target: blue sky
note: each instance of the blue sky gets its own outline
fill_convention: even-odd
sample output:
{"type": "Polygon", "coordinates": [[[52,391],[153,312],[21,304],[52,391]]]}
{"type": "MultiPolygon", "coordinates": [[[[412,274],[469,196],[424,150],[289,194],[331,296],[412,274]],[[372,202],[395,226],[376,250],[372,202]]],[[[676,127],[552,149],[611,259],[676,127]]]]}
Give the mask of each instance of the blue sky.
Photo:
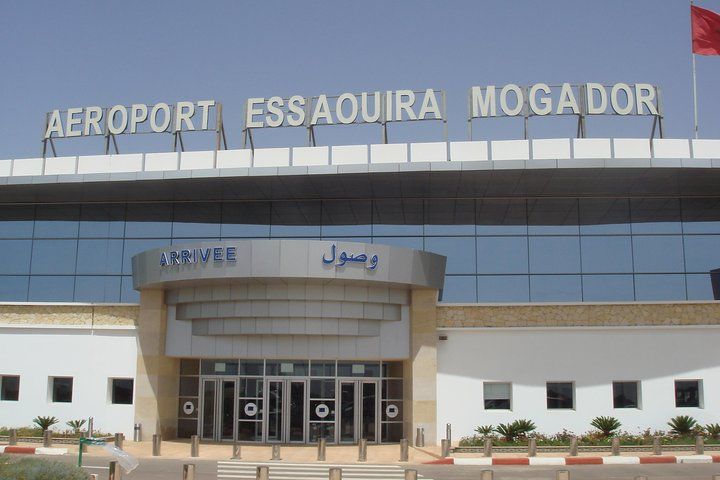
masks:
{"type": "MultiPolygon", "coordinates": [[[[240,148],[244,101],[251,97],[354,93],[384,90],[437,88],[447,91],[450,140],[467,140],[466,99],[470,86],[547,83],[654,83],[662,89],[666,138],[690,138],[693,134],[689,1],[625,0],[424,1],[302,2],[280,1],[126,1],[120,2],[78,1],[0,2],[0,56],[3,64],[0,86],[2,104],[0,158],[38,157],[45,111],[75,107],[214,99],[223,103],[227,137],[231,147],[240,148]]],[[[720,57],[697,57],[700,128],[701,138],[720,138],[720,98],[718,91],[720,57]]],[[[588,136],[649,136],[651,124],[648,118],[598,118],[588,120],[588,136]]],[[[318,131],[318,143],[369,143],[380,141],[379,126],[329,127],[318,131]]],[[[390,141],[426,141],[442,139],[442,127],[434,122],[391,126],[390,141]]],[[[475,124],[482,138],[521,138],[521,120],[497,119],[475,124]]],[[[534,119],[530,136],[565,137],[574,136],[574,121],[568,118],[534,119]]],[[[264,131],[256,138],[260,146],[303,145],[306,135],[302,128],[264,131]]],[[[172,141],[167,134],[132,138],[118,137],[121,151],[169,149],[172,141]]],[[[59,155],[102,153],[99,139],[68,139],[56,143],[59,155]]],[[[200,134],[188,141],[189,149],[210,149],[213,140],[200,134]]],[[[695,3],[720,12],[720,0],[695,3]]]]}

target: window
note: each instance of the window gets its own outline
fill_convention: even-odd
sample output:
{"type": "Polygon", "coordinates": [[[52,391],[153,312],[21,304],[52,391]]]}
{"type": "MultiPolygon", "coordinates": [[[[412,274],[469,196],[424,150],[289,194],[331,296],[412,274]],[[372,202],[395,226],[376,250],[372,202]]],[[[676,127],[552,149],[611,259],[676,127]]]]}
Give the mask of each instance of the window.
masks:
{"type": "Polygon", "coordinates": [[[0,401],[18,401],[19,397],[19,385],[20,377],[12,375],[4,375],[0,377],[0,401]]]}
{"type": "Polygon", "coordinates": [[[702,380],[675,380],[675,401],[676,407],[693,407],[702,408],[702,380]]]}
{"type": "Polygon", "coordinates": [[[574,382],[548,382],[546,385],[546,389],[547,409],[574,409],[574,382]]]}
{"type": "Polygon", "coordinates": [[[639,386],[639,382],[613,382],[613,408],[640,408],[639,386]]]}
{"type": "Polygon", "coordinates": [[[51,388],[52,402],[59,403],[72,403],[73,383],[73,377],[51,377],[51,388]]]}
{"type": "Polygon", "coordinates": [[[486,382],[483,384],[484,396],[484,407],[486,410],[503,409],[507,410],[511,409],[511,389],[512,391],[511,383],[490,382],[486,382]]]}
{"type": "Polygon", "coordinates": [[[114,378],[110,379],[111,401],[112,404],[133,404],[133,389],[134,383],[133,379],[114,378]]]}

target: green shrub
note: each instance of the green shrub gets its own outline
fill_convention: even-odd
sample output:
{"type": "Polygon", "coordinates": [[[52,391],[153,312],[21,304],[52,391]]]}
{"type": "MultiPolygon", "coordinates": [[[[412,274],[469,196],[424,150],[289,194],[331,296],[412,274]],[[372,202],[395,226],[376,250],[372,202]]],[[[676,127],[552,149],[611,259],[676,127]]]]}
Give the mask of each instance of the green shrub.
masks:
{"type": "Polygon", "coordinates": [[[482,426],[478,426],[475,430],[475,432],[476,432],[483,437],[489,437],[493,434],[494,429],[493,425],[486,425],[482,426]]]}
{"type": "Polygon", "coordinates": [[[76,433],[77,434],[86,422],[86,420],[84,419],[80,419],[76,420],[71,420],[66,422],[66,426],[67,425],[73,429],[74,433],[76,433]]]}
{"type": "Polygon", "coordinates": [[[513,442],[520,437],[524,437],[529,433],[536,429],[535,424],[529,420],[522,419],[520,420],[515,420],[514,422],[505,424],[500,424],[494,430],[503,437],[506,442],[513,442]]]}
{"type": "Polygon", "coordinates": [[[676,435],[681,436],[687,436],[691,434],[697,426],[697,421],[692,417],[684,415],[680,415],[672,418],[667,425],[671,427],[670,432],[676,435]]]}
{"type": "Polygon", "coordinates": [[[600,416],[594,418],[591,422],[591,426],[595,427],[601,432],[604,437],[610,437],[614,432],[620,428],[621,422],[615,417],[600,416]]]}
{"type": "Polygon", "coordinates": [[[720,424],[716,423],[712,424],[712,423],[704,426],[704,430],[708,436],[715,439],[720,438],[720,424]]]}
{"type": "Polygon", "coordinates": [[[43,431],[49,430],[50,427],[58,423],[59,423],[59,419],[53,416],[39,416],[35,418],[34,417],[33,422],[38,425],[41,429],[43,431]]]}
{"type": "Polygon", "coordinates": [[[25,458],[15,462],[7,459],[0,456],[0,479],[4,480],[8,479],[17,480],[86,480],[90,479],[90,475],[78,467],[72,465],[31,458],[25,458]]]}

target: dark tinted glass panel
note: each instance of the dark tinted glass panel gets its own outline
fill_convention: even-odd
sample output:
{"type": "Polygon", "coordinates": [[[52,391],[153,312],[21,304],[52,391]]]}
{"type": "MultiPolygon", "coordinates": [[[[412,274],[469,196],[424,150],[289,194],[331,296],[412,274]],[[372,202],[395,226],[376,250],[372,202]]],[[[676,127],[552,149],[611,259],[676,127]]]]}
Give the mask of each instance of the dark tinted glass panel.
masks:
{"type": "Polygon", "coordinates": [[[425,201],[425,235],[475,235],[475,200],[451,200],[436,199],[425,201]]]}
{"type": "Polygon", "coordinates": [[[22,207],[8,206],[3,206],[0,218],[0,238],[32,238],[33,234],[35,208],[23,206],[22,207]]]}
{"type": "Polygon", "coordinates": [[[573,397],[574,391],[572,382],[547,382],[547,409],[570,409],[574,408],[574,401],[573,397]]]}
{"type": "Polygon", "coordinates": [[[423,237],[374,237],[372,243],[376,244],[385,245],[395,246],[420,250],[424,250],[424,241],[423,237]]]}
{"type": "Polygon", "coordinates": [[[626,275],[583,275],[582,285],[583,289],[583,301],[592,302],[634,301],[634,290],[633,277],[630,273],[626,275]]]}
{"type": "Polygon", "coordinates": [[[36,222],[34,232],[34,238],[76,238],[79,231],[79,207],[74,205],[42,205],[37,207],[36,212],[36,222]]]}
{"type": "Polygon", "coordinates": [[[262,361],[243,361],[240,365],[240,375],[262,376],[264,371],[264,365],[262,361]]]}
{"type": "Polygon", "coordinates": [[[75,277],[71,275],[66,276],[31,276],[29,284],[29,294],[28,301],[35,302],[63,302],[70,301],[73,297],[75,277]]]}
{"type": "Polygon", "coordinates": [[[107,237],[114,238],[123,238],[125,227],[125,205],[112,205],[83,205],[81,208],[79,233],[81,238],[103,238],[107,237]]]}
{"type": "Polygon", "coordinates": [[[476,267],[476,256],[475,237],[427,237],[425,240],[425,250],[443,255],[447,257],[446,264],[446,274],[474,274],[476,267]]]}
{"type": "Polygon", "coordinates": [[[174,219],[172,232],[173,238],[204,237],[220,237],[221,208],[219,204],[215,203],[202,203],[196,204],[180,203],[175,205],[174,212],[174,219]]]}
{"type": "Polygon", "coordinates": [[[199,360],[193,359],[181,359],[180,368],[180,375],[199,375],[199,360]]]}
{"type": "Polygon", "coordinates": [[[181,377],[179,391],[181,396],[195,397],[199,395],[199,382],[197,377],[181,377]]]}
{"type": "Polygon", "coordinates": [[[582,273],[632,273],[633,269],[632,245],[630,236],[583,236],[581,239],[582,263],[582,273]]]}
{"type": "Polygon", "coordinates": [[[582,300],[582,294],[581,279],[580,275],[530,275],[530,300],[533,302],[576,302],[582,300]]]}
{"type": "Polygon", "coordinates": [[[708,272],[712,270],[720,268],[720,235],[686,235],[684,239],[685,259],[687,272],[708,272]]]}
{"type": "Polygon", "coordinates": [[[380,377],[380,367],[379,363],[363,363],[343,362],[339,362],[337,366],[337,375],[340,377],[380,377]]]}
{"type": "Polygon", "coordinates": [[[322,201],[322,236],[370,236],[372,232],[372,203],[368,200],[340,200],[336,201],[322,201]]]}
{"type": "Polygon", "coordinates": [[[526,204],[525,200],[483,200],[477,202],[476,211],[476,232],[480,235],[514,235],[527,233],[527,219],[526,204]]]}
{"type": "Polygon", "coordinates": [[[686,300],[686,296],[685,275],[679,274],[650,274],[646,275],[635,275],[635,283],[636,301],[682,300],[686,300]]]}
{"type": "Polygon", "coordinates": [[[222,214],[221,237],[269,237],[270,233],[270,218],[271,204],[268,202],[251,202],[241,203],[229,202],[222,205],[222,214]]]}
{"type": "Polygon", "coordinates": [[[323,376],[335,376],[335,362],[322,362],[312,361],[310,369],[310,375],[322,377],[323,376]]]}
{"type": "Polygon", "coordinates": [[[122,269],[123,249],[123,241],[120,239],[111,240],[99,239],[80,239],[77,246],[78,250],[77,257],[77,274],[120,274],[122,269]]]}
{"type": "Polygon", "coordinates": [[[422,200],[377,200],[373,202],[373,235],[386,235],[390,236],[395,235],[422,235],[424,218],[422,200]]]}
{"type": "Polygon", "coordinates": [[[112,404],[133,404],[133,379],[112,379],[112,404]]]}
{"type": "Polygon", "coordinates": [[[0,275],[0,301],[27,301],[29,276],[4,276],[0,275]]]}
{"type": "Polygon", "coordinates": [[[121,281],[121,290],[120,294],[122,303],[139,303],[139,292],[133,289],[132,276],[126,275],[128,276],[122,276],[121,281]]]}
{"type": "Polygon", "coordinates": [[[72,402],[73,384],[73,377],[54,377],[52,380],[52,401],[59,403],[68,403],[72,402]]]}
{"type": "Polygon", "coordinates": [[[575,236],[538,236],[540,237],[529,237],[529,264],[531,273],[580,273],[580,246],[579,237],[575,236]]]}
{"type": "Polygon", "coordinates": [[[5,375],[0,377],[0,400],[5,401],[18,401],[19,397],[19,392],[20,376],[5,375]]]}
{"type": "Polygon", "coordinates": [[[627,234],[631,232],[630,219],[629,199],[580,199],[579,204],[580,226],[580,232],[587,235],[598,234],[627,234]]]}
{"type": "Polygon", "coordinates": [[[0,240],[0,257],[2,260],[0,263],[0,273],[5,274],[25,274],[29,273],[30,265],[32,241],[28,239],[23,240],[0,240]]]}
{"type": "Polygon", "coordinates": [[[31,274],[75,274],[75,268],[78,240],[35,240],[33,244],[31,274]]]}
{"type": "Polygon", "coordinates": [[[659,273],[684,272],[683,243],[683,236],[652,235],[654,236],[636,236],[633,236],[634,268],[636,273],[659,273]]]}
{"type": "Polygon", "coordinates": [[[482,303],[500,303],[513,302],[520,303],[529,302],[529,281],[527,275],[507,276],[494,275],[496,276],[477,276],[478,294],[478,301],[482,303]]]}
{"type": "Polygon", "coordinates": [[[613,408],[639,408],[638,397],[638,382],[613,382],[613,408]]]}
{"type": "Polygon", "coordinates": [[[506,274],[527,273],[529,268],[528,261],[528,246],[527,237],[508,237],[499,236],[495,237],[477,237],[477,272],[481,274],[506,274]]]}
{"type": "Polygon", "coordinates": [[[631,199],[631,209],[632,232],[637,234],[640,233],[681,233],[681,227],[680,204],[678,199],[663,199],[648,198],[644,199],[631,199]]]}
{"type": "Polygon", "coordinates": [[[219,360],[201,360],[201,372],[205,375],[238,375],[238,361],[218,359],[219,360]]]}
{"type": "Polygon", "coordinates": [[[676,407],[700,407],[700,382],[696,380],[687,380],[685,381],[675,381],[675,401],[676,407]]]}
{"type": "Polygon", "coordinates": [[[527,202],[528,216],[528,230],[529,234],[544,235],[575,234],[579,232],[578,221],[578,202],[574,199],[567,200],[563,199],[532,199],[527,202]]]}
{"type": "Polygon", "coordinates": [[[137,239],[135,240],[131,239],[125,240],[123,250],[123,257],[122,274],[132,275],[132,265],[131,260],[133,256],[143,251],[160,247],[167,246],[171,243],[169,238],[165,239],[137,239]]]}
{"type": "Polygon", "coordinates": [[[447,275],[445,278],[444,287],[442,293],[442,302],[449,303],[455,302],[457,303],[476,302],[477,289],[476,278],[474,275],[462,276],[447,275]]]}
{"type": "Polygon", "coordinates": [[[172,231],[172,204],[150,204],[129,204],[127,207],[127,216],[125,233],[127,238],[150,238],[157,237],[170,239],[172,231]]]}
{"type": "Polygon", "coordinates": [[[713,289],[713,278],[712,274],[690,274],[686,275],[687,289],[688,300],[720,300],[720,271],[715,276],[715,286],[713,289]]]}
{"type": "Polygon", "coordinates": [[[115,303],[120,302],[121,280],[121,276],[77,276],[75,279],[74,301],[96,303],[115,303]]]}
{"type": "Polygon", "coordinates": [[[319,237],[321,228],[321,202],[273,202],[271,209],[271,226],[270,231],[272,237],[319,237]]]}
{"type": "Polygon", "coordinates": [[[720,199],[714,198],[710,199],[682,199],[683,232],[687,234],[690,233],[720,233],[720,199]]]}

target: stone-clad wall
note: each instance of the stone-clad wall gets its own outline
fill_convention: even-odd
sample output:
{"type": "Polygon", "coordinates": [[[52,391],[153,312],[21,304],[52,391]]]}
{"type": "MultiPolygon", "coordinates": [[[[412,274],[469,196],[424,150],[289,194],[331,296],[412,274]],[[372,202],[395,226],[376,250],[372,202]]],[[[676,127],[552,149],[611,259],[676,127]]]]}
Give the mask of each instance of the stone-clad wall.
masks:
{"type": "Polygon", "coordinates": [[[586,304],[482,305],[439,305],[437,309],[438,328],[487,327],[558,327],[581,326],[663,326],[686,325],[720,325],[720,302],[686,302],[680,303],[586,304]]]}
{"type": "Polygon", "coordinates": [[[0,304],[0,325],[44,325],[67,326],[84,326],[88,327],[101,326],[121,326],[130,327],[137,326],[139,310],[139,305],[91,305],[33,304],[0,304]]]}

